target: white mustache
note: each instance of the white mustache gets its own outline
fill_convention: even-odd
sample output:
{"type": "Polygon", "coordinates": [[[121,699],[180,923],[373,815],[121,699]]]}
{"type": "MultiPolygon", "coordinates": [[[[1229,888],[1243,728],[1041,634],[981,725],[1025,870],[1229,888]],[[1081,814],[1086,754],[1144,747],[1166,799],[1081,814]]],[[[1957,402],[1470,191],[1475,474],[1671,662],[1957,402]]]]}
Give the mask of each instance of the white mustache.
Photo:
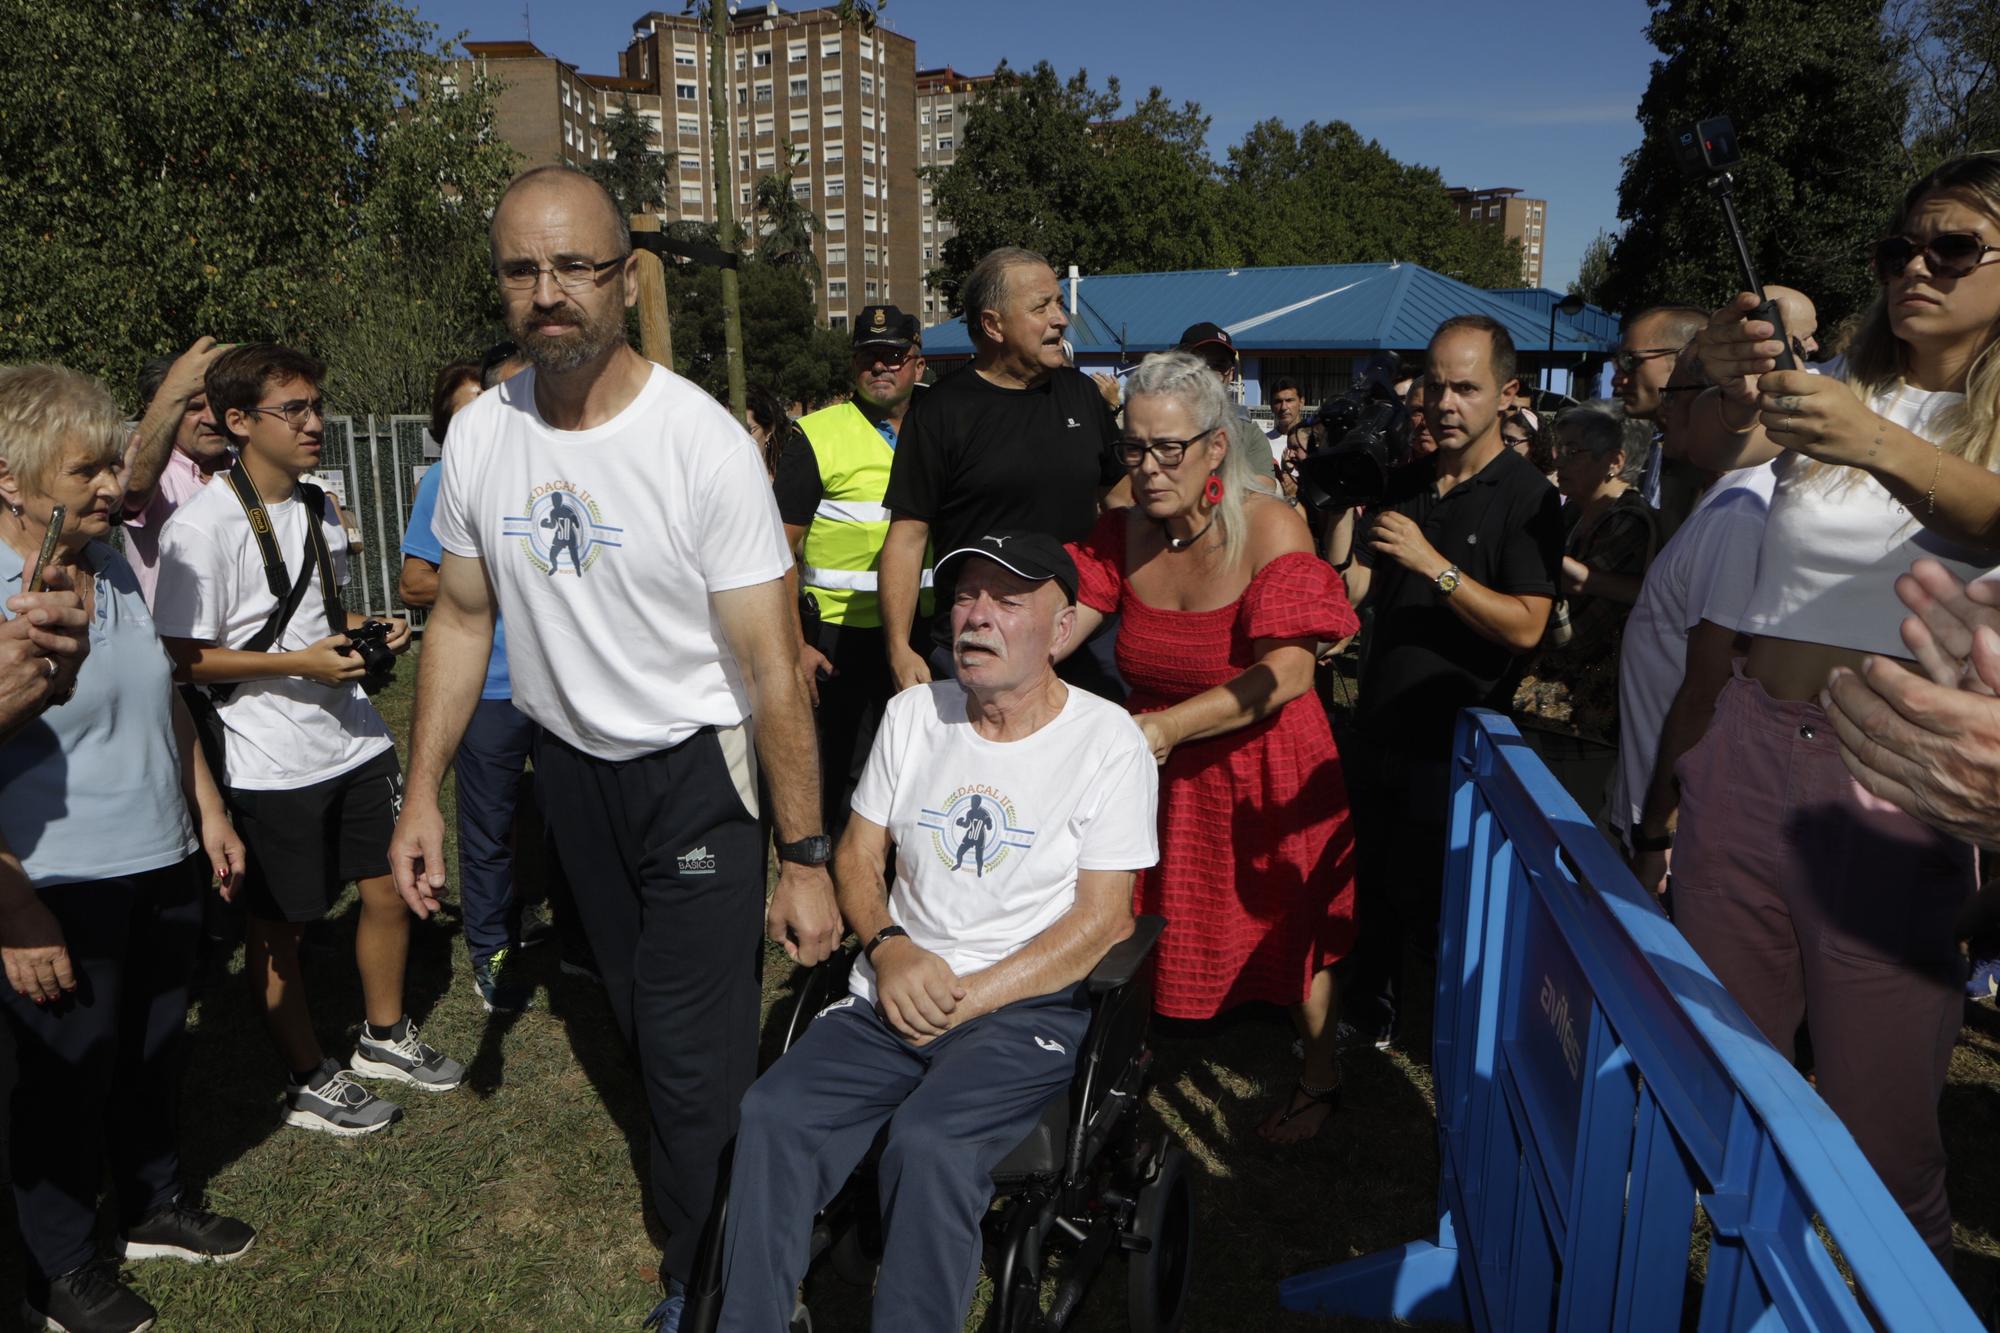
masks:
{"type": "Polygon", "coordinates": [[[956,642],[956,648],[960,651],[971,649],[978,649],[1001,655],[1001,650],[999,646],[972,635],[962,635],[956,642]]]}

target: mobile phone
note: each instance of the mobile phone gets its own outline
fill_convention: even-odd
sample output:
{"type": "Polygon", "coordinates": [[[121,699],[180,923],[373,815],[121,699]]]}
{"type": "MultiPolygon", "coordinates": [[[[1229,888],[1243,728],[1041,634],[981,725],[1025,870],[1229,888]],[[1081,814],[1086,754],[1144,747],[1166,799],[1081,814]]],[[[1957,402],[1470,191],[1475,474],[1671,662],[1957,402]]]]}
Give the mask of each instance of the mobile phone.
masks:
{"type": "Polygon", "coordinates": [[[44,591],[44,578],[46,567],[54,555],[61,533],[66,513],[66,506],[55,505],[39,551],[36,563],[26,588],[29,593],[38,593],[44,591]]]}

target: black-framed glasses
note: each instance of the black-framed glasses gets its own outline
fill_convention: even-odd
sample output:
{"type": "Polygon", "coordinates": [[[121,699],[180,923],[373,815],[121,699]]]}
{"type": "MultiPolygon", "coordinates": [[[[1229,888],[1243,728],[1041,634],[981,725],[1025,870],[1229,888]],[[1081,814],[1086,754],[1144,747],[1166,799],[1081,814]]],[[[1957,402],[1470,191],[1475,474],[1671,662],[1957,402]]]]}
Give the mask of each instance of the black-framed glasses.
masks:
{"type": "Polygon", "coordinates": [[[1170,469],[1176,467],[1183,461],[1187,448],[1213,433],[1213,427],[1185,440],[1165,440],[1149,442],[1121,438],[1113,446],[1113,454],[1121,465],[1129,469],[1138,468],[1148,453],[1152,454],[1163,468],[1170,469]]]}
{"type": "Polygon", "coordinates": [[[1921,253],[1931,276],[1949,279],[1963,278],[1990,261],[1985,256],[2000,252],[2000,247],[1985,244],[1981,237],[1972,232],[1955,231],[1941,233],[1922,243],[1903,235],[1889,236],[1875,243],[1871,253],[1873,268],[1879,280],[1888,282],[1902,275],[1912,259],[1921,253]]]}
{"type": "Polygon", "coordinates": [[[582,259],[568,260],[546,267],[527,261],[512,261],[498,266],[497,273],[501,287],[508,290],[525,291],[535,289],[543,272],[547,272],[561,289],[571,292],[585,291],[594,286],[599,276],[606,271],[624,264],[630,256],[619,256],[608,260],[595,262],[582,259]]]}
{"type": "Polygon", "coordinates": [[[323,423],[325,419],[325,397],[316,397],[309,400],[294,400],[275,406],[257,406],[243,409],[250,414],[272,415],[280,417],[293,429],[303,429],[313,417],[318,417],[323,423]]]}
{"type": "Polygon", "coordinates": [[[1636,370],[1642,362],[1662,356],[1678,355],[1682,349],[1678,347],[1620,350],[1612,358],[1614,364],[1621,370],[1629,374],[1636,370]]]}

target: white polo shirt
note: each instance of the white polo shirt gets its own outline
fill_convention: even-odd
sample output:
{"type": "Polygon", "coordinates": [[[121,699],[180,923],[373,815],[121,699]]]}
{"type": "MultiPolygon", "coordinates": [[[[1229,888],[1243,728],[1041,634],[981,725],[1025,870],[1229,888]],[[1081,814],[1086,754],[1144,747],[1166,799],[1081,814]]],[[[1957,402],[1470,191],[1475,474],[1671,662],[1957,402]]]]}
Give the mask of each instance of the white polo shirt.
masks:
{"type": "Polygon", "coordinates": [[[750,716],[743,677],[723,639],[710,594],[780,579],[792,563],[771,489],[755,445],[726,409],[694,384],[656,365],[641,392],[614,419],[582,432],[555,429],[542,419],[535,405],[532,368],[484,393],[453,420],[433,526],[444,552],[482,559],[504,621],[515,706],[573,747],[599,758],[617,762],[671,747],[706,726],[735,727],[750,716]]]}

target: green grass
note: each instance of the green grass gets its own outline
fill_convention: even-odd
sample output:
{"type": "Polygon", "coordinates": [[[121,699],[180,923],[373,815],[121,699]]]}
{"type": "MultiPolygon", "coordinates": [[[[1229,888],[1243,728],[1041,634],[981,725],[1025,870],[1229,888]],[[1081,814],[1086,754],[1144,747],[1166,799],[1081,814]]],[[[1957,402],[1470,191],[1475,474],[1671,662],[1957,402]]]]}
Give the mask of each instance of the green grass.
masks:
{"type": "MultiPolygon", "coordinates": [[[[183,1098],[183,1172],[212,1208],[246,1218],[261,1230],[255,1250],[222,1269],[150,1262],[128,1272],[161,1310],[160,1330],[604,1330],[634,1327],[655,1299],[657,1250],[642,1218],[638,1163],[645,1153],[643,1101],[606,1006],[592,985],[558,975],[553,944],[528,956],[541,987],[531,1012],[503,1020],[481,1012],[453,926],[421,923],[414,928],[409,1006],[429,1040],[472,1066],[467,1087],[443,1096],[404,1093],[405,1120],[385,1133],[347,1142],[280,1127],[281,1071],[242,983],[240,952],[209,981],[195,1009],[183,1098]]],[[[1198,1161],[1198,1240],[1189,1333],[1373,1327],[1285,1315],[1275,1303],[1282,1277],[1427,1234],[1433,1220],[1437,1167],[1427,1068],[1422,1060],[1365,1049],[1348,1057],[1346,1105],[1314,1142],[1286,1151],[1264,1145],[1253,1130],[1295,1072],[1288,1029],[1275,1015],[1255,1015],[1199,1035],[1160,1035],[1152,1107],[1198,1161]]],[[[1964,1276],[1980,1280],[2000,1262],[2000,1176],[1991,1147],[2000,1128],[2000,1042],[1971,1031],[1957,1054],[1945,1101],[1964,1276]]],[[[355,904],[351,890],[309,950],[315,1011],[330,1052],[350,1052],[360,1007],[351,956],[355,904]]],[[[867,1295],[830,1274],[816,1275],[807,1293],[820,1333],[856,1333],[867,1328],[867,1295]]],[[[1109,1260],[1074,1327],[1089,1333],[1124,1329],[1124,1262],[1109,1260]]],[[[774,950],[765,969],[766,1012],[782,1017],[795,969],[774,950]]],[[[397,685],[377,700],[399,735],[405,734],[414,662],[406,662],[397,685]]],[[[10,1307],[18,1295],[18,1262],[5,1245],[0,1298],[10,1307]]]]}

